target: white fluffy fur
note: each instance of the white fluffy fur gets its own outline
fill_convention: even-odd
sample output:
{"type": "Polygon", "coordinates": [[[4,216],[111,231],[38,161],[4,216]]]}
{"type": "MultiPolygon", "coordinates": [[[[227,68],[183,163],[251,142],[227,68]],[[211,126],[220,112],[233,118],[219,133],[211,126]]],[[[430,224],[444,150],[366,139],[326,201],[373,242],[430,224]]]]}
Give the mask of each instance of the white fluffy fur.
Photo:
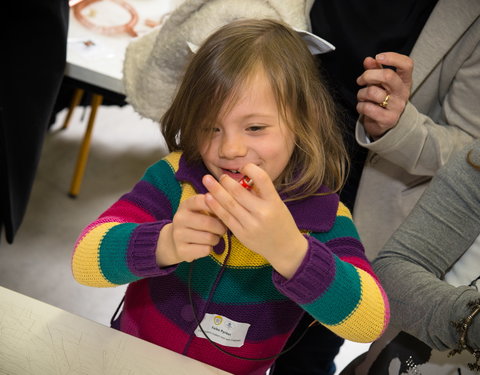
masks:
{"type": "Polygon", "coordinates": [[[223,25],[240,18],[268,18],[281,20],[293,27],[305,30],[310,30],[308,14],[313,0],[187,0],[175,9],[163,25],[149,33],[131,42],[127,48],[123,70],[123,81],[127,100],[139,114],[157,121],[169,107],[190,52],[187,41],[199,46],[207,36],[223,25]]]}

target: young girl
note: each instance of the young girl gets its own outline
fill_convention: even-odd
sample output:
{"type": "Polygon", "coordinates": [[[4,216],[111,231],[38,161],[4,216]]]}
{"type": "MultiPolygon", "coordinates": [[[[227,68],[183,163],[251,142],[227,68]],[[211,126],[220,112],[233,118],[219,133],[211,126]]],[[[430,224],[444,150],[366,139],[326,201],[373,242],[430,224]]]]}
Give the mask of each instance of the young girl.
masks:
{"type": "Polygon", "coordinates": [[[317,69],[306,45],[297,33],[279,22],[267,20],[243,20],[226,25],[210,36],[192,58],[173,103],[162,119],[162,132],[172,153],[149,168],[139,183],[82,232],[76,244],[72,264],[74,276],[80,283],[98,287],[109,287],[130,282],[118,325],[123,331],[235,374],[264,374],[279,354],[303,314],[307,313],[341,337],[358,342],[370,342],[380,336],[388,323],[389,311],[387,299],[367,260],[348,211],[335,194],[343,183],[346,160],[340,133],[334,122],[333,104],[317,74],[317,69]],[[253,182],[252,190],[242,179],[246,174],[253,182]]]}

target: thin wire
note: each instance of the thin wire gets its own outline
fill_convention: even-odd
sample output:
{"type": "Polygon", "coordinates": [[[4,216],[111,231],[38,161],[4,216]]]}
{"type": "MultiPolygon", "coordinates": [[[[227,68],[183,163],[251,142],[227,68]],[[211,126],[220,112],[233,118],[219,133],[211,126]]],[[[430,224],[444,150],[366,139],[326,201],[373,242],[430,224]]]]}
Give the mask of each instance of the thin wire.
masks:
{"type": "Polygon", "coordinates": [[[125,295],[124,294],[120,302],[111,318],[110,322],[110,326],[113,326],[114,322],[117,318],[117,316],[121,307],[123,304],[125,299],[125,295]]]}
{"type": "Polygon", "coordinates": [[[478,280],[480,280],[480,276],[479,275],[476,279],[472,280],[472,282],[468,285],[471,286],[477,289],[478,291],[478,286],[476,285],[478,280]]]}
{"type": "Polygon", "coordinates": [[[189,301],[191,305],[192,311],[196,322],[201,331],[210,343],[219,350],[224,353],[230,356],[240,359],[252,361],[263,361],[275,359],[291,350],[292,348],[296,346],[305,335],[310,327],[314,325],[317,321],[312,322],[302,333],[300,336],[291,346],[275,355],[267,357],[261,358],[253,358],[240,356],[232,353],[222,348],[213,341],[207,334],[204,330],[196,314],[191,291],[191,281],[193,270],[194,261],[192,261],[190,265],[189,271],[188,282],[188,289],[189,301]]]}

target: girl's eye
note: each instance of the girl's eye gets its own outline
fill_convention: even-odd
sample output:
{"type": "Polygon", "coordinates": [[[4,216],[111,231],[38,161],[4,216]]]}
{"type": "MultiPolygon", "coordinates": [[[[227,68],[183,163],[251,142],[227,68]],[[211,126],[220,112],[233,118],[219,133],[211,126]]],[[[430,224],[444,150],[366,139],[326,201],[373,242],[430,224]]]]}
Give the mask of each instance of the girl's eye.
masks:
{"type": "Polygon", "coordinates": [[[262,130],[266,127],[265,126],[257,125],[253,125],[249,127],[248,126],[248,130],[252,132],[257,132],[262,130]]]}

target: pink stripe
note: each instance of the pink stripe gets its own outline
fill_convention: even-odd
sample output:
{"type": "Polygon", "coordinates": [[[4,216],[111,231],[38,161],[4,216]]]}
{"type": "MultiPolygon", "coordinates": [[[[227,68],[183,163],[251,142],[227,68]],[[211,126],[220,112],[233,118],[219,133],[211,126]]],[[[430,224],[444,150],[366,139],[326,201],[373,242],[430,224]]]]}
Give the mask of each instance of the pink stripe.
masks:
{"type": "Polygon", "coordinates": [[[182,353],[188,341],[189,336],[175,325],[172,321],[167,318],[158,311],[153,304],[148,289],[148,284],[145,279],[136,283],[135,288],[129,288],[127,291],[126,303],[122,315],[120,327],[122,331],[138,337],[142,339],[179,353],[182,353]]]}
{"type": "Polygon", "coordinates": [[[112,217],[121,217],[127,221],[125,222],[140,223],[151,222],[156,220],[156,218],[146,211],[140,207],[134,204],[129,201],[123,200],[118,201],[103,213],[100,217],[101,218],[109,216],[112,217]]]}
{"type": "Polygon", "coordinates": [[[370,263],[368,260],[357,257],[351,256],[346,256],[344,257],[340,257],[341,260],[349,263],[358,268],[362,269],[373,277],[378,281],[378,279],[375,273],[374,273],[370,263]]]}
{"type": "MultiPolygon", "coordinates": [[[[122,331],[179,353],[183,353],[191,338],[186,355],[213,366],[235,374],[265,374],[266,370],[270,367],[274,360],[262,361],[248,361],[235,358],[223,353],[213,346],[206,338],[191,337],[185,332],[177,327],[173,321],[165,317],[153,305],[148,288],[148,282],[144,279],[128,286],[126,301],[120,327],[122,331]]],[[[279,353],[288,338],[288,334],[279,335],[267,340],[259,342],[246,342],[241,348],[221,347],[231,353],[242,356],[253,358],[268,357],[279,353]]],[[[192,321],[189,329],[194,329],[197,325],[192,321]]],[[[177,319],[183,319],[180,315],[177,319]]]]}
{"type": "Polygon", "coordinates": [[[76,248],[79,242],[92,230],[96,227],[102,224],[111,222],[122,223],[141,223],[154,221],[157,219],[144,210],[128,201],[118,201],[104,212],[100,216],[97,220],[88,225],[80,234],[75,243],[74,248],[76,248]]]}
{"type": "MultiPolygon", "coordinates": [[[[235,374],[264,374],[271,365],[275,359],[264,361],[250,361],[236,358],[222,352],[216,348],[209,342],[206,339],[194,337],[189,348],[188,356],[209,364],[213,366],[235,374]]],[[[240,348],[228,347],[220,345],[221,348],[233,354],[249,358],[259,358],[268,357],[278,354],[281,350],[288,338],[288,334],[276,336],[261,342],[247,342],[240,348]]]]}

